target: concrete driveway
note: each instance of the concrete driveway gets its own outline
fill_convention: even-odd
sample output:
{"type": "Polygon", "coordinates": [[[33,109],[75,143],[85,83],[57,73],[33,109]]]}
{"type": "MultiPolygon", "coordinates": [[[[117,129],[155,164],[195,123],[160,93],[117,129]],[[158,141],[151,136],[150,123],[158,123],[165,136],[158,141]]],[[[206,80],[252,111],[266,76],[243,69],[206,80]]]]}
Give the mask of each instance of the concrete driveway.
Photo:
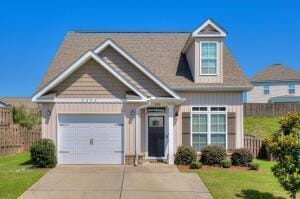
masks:
{"type": "Polygon", "coordinates": [[[80,166],[76,165],[68,166],[59,166],[51,170],[21,196],[21,198],[28,199],[72,199],[89,199],[93,198],[110,199],[137,199],[141,198],[146,199],[179,199],[183,198],[188,199],[207,199],[212,197],[207,189],[198,176],[194,173],[180,173],[177,168],[158,164],[160,165],[145,165],[136,167],[130,166],[112,166],[88,165],[80,166]]]}

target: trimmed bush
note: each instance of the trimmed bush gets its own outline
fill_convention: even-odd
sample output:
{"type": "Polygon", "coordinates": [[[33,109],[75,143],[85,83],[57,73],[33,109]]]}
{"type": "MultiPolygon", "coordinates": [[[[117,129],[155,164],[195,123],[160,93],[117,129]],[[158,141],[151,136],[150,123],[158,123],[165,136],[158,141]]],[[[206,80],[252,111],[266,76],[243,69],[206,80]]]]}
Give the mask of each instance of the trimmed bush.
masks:
{"type": "Polygon", "coordinates": [[[218,164],[219,165],[222,160],[226,159],[226,151],[222,146],[218,145],[207,145],[201,152],[201,160],[204,164],[209,165],[214,165],[218,164]]]}
{"type": "Polygon", "coordinates": [[[248,150],[244,148],[240,149],[236,149],[232,154],[231,159],[232,165],[239,166],[248,166],[249,163],[252,162],[253,158],[249,150],[248,150]]]}
{"type": "Polygon", "coordinates": [[[198,169],[202,168],[202,163],[200,162],[192,162],[190,165],[190,169],[198,169]]]}
{"type": "Polygon", "coordinates": [[[52,140],[48,139],[41,139],[33,144],[30,151],[31,153],[32,165],[38,168],[52,168],[56,166],[57,162],[56,155],[56,151],[55,146],[52,140]]]}
{"type": "Polygon", "coordinates": [[[220,165],[224,168],[230,168],[231,166],[231,161],[229,160],[222,160],[220,163],[220,165]]]}
{"type": "Polygon", "coordinates": [[[252,170],[259,170],[260,165],[258,163],[254,163],[253,162],[249,163],[249,169],[252,170]]]}
{"type": "Polygon", "coordinates": [[[189,165],[193,162],[196,161],[197,154],[194,148],[193,148],[189,146],[179,146],[175,155],[175,161],[174,161],[176,165],[189,165]]]}

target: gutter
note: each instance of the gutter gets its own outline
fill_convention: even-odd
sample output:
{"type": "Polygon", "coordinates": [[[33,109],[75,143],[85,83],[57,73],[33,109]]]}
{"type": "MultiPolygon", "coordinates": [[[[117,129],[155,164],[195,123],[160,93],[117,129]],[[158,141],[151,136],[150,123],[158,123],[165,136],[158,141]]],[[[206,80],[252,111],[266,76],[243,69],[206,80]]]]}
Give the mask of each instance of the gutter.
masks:
{"type": "MultiPolygon", "coordinates": [[[[140,125],[139,124],[138,126],[138,122],[140,115],[140,110],[147,107],[151,105],[151,102],[148,100],[147,99],[147,103],[136,108],[135,113],[136,113],[135,118],[136,121],[135,126],[135,159],[134,166],[137,166],[138,164],[138,154],[139,156],[137,149],[138,144],[137,133],[137,132],[142,129],[140,129],[140,125]]],[[[140,124],[140,120],[139,123],[140,124]]]]}

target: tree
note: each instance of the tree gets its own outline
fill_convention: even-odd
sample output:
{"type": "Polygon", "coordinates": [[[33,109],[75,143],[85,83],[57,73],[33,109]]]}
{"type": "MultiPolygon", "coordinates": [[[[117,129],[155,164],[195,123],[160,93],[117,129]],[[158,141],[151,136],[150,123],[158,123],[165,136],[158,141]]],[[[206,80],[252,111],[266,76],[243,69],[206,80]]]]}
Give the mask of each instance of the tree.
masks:
{"type": "Polygon", "coordinates": [[[268,146],[273,157],[277,162],[272,168],[273,175],[277,178],[282,187],[290,194],[291,198],[296,199],[296,194],[300,189],[300,112],[295,113],[290,113],[285,117],[281,117],[279,122],[280,124],[280,129],[265,140],[267,146],[268,146]]]}

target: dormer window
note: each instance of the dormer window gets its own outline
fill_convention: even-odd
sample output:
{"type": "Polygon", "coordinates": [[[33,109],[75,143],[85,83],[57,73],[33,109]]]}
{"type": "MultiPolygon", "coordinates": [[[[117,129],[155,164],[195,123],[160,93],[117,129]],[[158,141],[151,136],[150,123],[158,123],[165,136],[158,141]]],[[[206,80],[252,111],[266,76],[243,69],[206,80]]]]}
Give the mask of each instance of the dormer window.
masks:
{"type": "Polygon", "coordinates": [[[200,44],[200,75],[217,75],[218,65],[218,61],[217,59],[218,55],[218,51],[217,49],[218,43],[214,41],[201,41],[200,44]]]}

